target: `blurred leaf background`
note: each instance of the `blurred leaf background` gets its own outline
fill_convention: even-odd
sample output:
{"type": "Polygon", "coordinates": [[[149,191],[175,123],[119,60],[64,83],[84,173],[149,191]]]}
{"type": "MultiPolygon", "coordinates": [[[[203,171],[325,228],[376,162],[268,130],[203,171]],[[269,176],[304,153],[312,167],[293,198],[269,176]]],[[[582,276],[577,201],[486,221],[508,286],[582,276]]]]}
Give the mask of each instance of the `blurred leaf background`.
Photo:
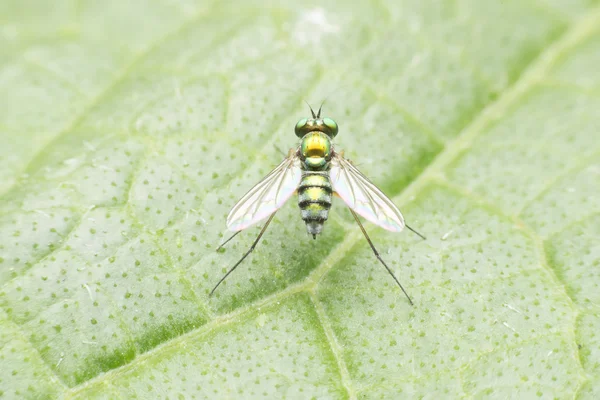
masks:
{"type": "Polygon", "coordinates": [[[600,8],[593,0],[528,0],[203,2],[172,0],[118,2],[9,0],[0,3],[0,398],[399,398],[600,398],[600,67],[600,8]],[[259,228],[249,229],[222,253],[213,251],[226,235],[225,215],[238,198],[282,159],[279,150],[296,146],[293,125],[309,112],[303,99],[317,106],[325,99],[324,112],[341,125],[335,144],[400,205],[408,222],[429,237],[426,242],[407,231],[397,235],[366,225],[375,243],[417,303],[411,307],[373,255],[341,202],[337,201],[323,233],[316,242],[308,237],[295,204],[284,207],[252,257],[208,300],[208,291],[251,243],[259,228]]]}

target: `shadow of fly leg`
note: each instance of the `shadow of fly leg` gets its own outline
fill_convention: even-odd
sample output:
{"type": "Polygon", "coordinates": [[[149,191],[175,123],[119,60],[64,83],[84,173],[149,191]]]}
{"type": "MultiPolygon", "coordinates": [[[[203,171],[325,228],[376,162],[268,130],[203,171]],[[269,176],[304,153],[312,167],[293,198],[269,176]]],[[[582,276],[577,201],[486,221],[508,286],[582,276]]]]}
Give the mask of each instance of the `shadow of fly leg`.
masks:
{"type": "MultiPolygon", "coordinates": [[[[244,260],[254,249],[265,232],[267,228],[272,220],[276,212],[270,215],[264,226],[261,230],[259,234],[249,249],[241,258],[219,281],[213,288],[209,294],[209,297],[211,297],[220,284],[241,264],[244,260]]],[[[232,237],[227,240],[224,244],[231,240],[235,235],[235,233],[232,237]]]]}
{"type": "Polygon", "coordinates": [[[357,214],[353,210],[349,209],[358,224],[362,232],[369,244],[374,253],[377,258],[383,265],[403,292],[407,298],[411,306],[414,304],[410,297],[399,281],[395,276],[391,270],[383,260],[373,244],[362,224],[359,219],[357,214]]]}

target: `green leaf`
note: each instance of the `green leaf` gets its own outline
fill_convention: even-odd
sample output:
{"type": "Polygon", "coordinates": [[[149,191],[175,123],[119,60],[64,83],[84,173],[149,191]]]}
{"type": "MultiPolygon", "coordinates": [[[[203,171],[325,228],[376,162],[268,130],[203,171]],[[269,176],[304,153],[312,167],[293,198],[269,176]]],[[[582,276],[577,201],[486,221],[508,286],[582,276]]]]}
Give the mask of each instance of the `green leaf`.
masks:
{"type": "Polygon", "coordinates": [[[280,2],[265,9],[263,2],[49,2],[12,0],[0,4],[0,397],[10,398],[421,398],[598,398],[600,394],[600,76],[600,6],[594,0],[513,0],[280,2]],[[214,248],[226,238],[225,219],[234,202],[281,160],[280,151],[297,145],[292,126],[309,111],[302,100],[318,105],[341,126],[335,145],[400,206],[409,224],[427,236],[426,242],[407,231],[397,235],[365,224],[376,246],[416,303],[412,308],[376,259],[341,201],[336,200],[323,234],[315,242],[307,235],[295,203],[283,207],[256,250],[209,299],[208,291],[251,244],[261,227],[250,228],[219,253],[214,248]]]}

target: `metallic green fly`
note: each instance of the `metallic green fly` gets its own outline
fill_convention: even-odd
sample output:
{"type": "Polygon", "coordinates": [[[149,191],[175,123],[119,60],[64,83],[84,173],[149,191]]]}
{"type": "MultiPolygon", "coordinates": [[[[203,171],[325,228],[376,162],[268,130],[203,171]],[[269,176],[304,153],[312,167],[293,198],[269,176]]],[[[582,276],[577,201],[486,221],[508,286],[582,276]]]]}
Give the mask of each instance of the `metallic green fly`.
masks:
{"type": "Polygon", "coordinates": [[[264,226],[250,248],[241,258],[220,280],[209,293],[210,297],[217,288],[243,261],[254,249],[278,210],[294,193],[298,194],[298,204],[309,234],[315,238],[322,230],[332,204],[332,195],[338,195],[349,208],[375,255],[395,281],[412,305],[412,300],[380,255],[376,249],[359,219],[358,215],[388,231],[401,232],[405,226],[425,240],[425,237],[407,225],[402,215],[393,202],[340,153],[335,151],[332,142],[338,132],[338,125],[334,120],[321,116],[321,106],[316,114],[309,106],[313,118],[303,118],[295,125],[295,134],[300,140],[300,145],[290,150],[286,158],[272,171],[239,200],[227,216],[227,228],[235,233],[217,248],[222,247],[240,232],[262,220],[268,218],[264,226]]]}

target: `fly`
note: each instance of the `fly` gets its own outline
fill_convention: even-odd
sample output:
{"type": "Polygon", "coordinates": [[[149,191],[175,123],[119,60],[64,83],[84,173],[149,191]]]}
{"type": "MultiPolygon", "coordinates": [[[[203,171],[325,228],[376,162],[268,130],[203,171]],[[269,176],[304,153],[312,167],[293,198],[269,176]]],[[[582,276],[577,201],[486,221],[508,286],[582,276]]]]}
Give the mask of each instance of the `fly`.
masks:
{"type": "Polygon", "coordinates": [[[376,257],[386,269],[413,306],[412,300],[397,278],[381,257],[359,219],[359,215],[371,222],[389,231],[400,232],[405,227],[424,239],[426,238],[406,224],[401,213],[389,198],[340,153],[334,151],[332,141],[338,133],[338,125],[333,119],[321,116],[321,106],[316,114],[309,106],[313,118],[303,118],[295,125],[295,134],[301,140],[299,146],[290,150],[286,158],[272,171],[239,200],[227,216],[227,228],[235,233],[221,245],[219,249],[232,239],[241,231],[267,218],[266,223],[249,249],[234,266],[230,268],[209,293],[211,297],[217,288],[244,260],[253,251],[272,220],[275,214],[293,194],[297,193],[299,207],[308,232],[314,239],[321,233],[331,207],[333,194],[339,196],[348,207],[376,257]]]}

